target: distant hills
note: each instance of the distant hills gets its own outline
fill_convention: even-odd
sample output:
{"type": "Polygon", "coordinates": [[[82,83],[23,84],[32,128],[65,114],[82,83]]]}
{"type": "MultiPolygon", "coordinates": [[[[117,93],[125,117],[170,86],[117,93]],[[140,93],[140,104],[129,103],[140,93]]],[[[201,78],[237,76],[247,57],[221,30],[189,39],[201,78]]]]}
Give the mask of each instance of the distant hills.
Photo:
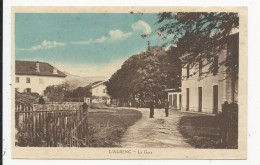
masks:
{"type": "Polygon", "coordinates": [[[72,75],[67,72],[62,72],[64,73],[68,76],[65,79],[66,83],[68,83],[72,88],[83,87],[84,87],[90,84],[91,83],[98,81],[102,81],[107,79],[106,77],[100,76],[85,77],[81,77],[76,75],[72,75]]]}

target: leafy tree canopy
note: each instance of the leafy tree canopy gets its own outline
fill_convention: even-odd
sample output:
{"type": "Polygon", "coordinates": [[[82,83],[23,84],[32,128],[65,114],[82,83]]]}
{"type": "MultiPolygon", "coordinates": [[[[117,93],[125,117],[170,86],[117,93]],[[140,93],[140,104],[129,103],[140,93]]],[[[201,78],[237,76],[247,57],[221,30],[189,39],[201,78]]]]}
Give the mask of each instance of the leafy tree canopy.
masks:
{"type": "Polygon", "coordinates": [[[178,51],[178,56],[182,58],[182,61],[184,65],[188,63],[192,66],[198,65],[199,61],[203,60],[207,62],[206,65],[211,65],[209,70],[211,73],[213,69],[212,62],[213,57],[217,55],[219,51],[223,50],[227,43],[234,49],[233,54],[221,65],[232,66],[233,71],[237,73],[238,69],[238,57],[234,57],[238,55],[238,35],[235,37],[231,37],[232,33],[239,28],[239,18],[238,13],[231,13],[223,12],[219,13],[213,12],[179,12],[177,13],[166,12],[158,14],[158,18],[156,23],[160,25],[158,29],[157,34],[163,39],[171,38],[170,41],[164,44],[172,44],[177,45],[178,51]]]}
{"type": "Polygon", "coordinates": [[[52,85],[47,87],[44,91],[44,95],[48,97],[50,101],[55,102],[61,102],[65,100],[66,99],[81,99],[84,97],[91,97],[92,93],[91,92],[91,87],[89,86],[81,87],[75,88],[77,89],[73,89],[67,84],[62,84],[60,85],[52,85]]]}
{"type": "Polygon", "coordinates": [[[181,81],[181,64],[179,59],[174,56],[170,54],[174,52],[173,49],[167,52],[161,47],[157,46],[149,49],[145,52],[132,56],[127,60],[123,64],[121,68],[117,72],[112,75],[107,84],[107,88],[108,94],[114,98],[119,98],[127,100],[136,99],[142,99],[140,100],[149,99],[154,99],[156,100],[165,98],[167,94],[164,89],[173,88],[179,88],[181,81]]]}

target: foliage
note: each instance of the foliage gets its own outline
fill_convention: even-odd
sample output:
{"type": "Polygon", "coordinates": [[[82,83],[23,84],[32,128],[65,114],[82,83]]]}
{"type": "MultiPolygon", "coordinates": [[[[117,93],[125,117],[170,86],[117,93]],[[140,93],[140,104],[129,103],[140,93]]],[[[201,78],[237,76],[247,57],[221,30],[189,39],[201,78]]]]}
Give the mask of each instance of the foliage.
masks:
{"type": "Polygon", "coordinates": [[[107,84],[107,88],[108,94],[114,98],[124,100],[143,100],[152,99],[157,100],[166,98],[167,94],[164,89],[171,88],[176,88],[180,87],[181,69],[181,64],[179,60],[176,56],[173,56],[174,50],[166,52],[162,47],[157,46],[149,49],[145,52],[135,55],[131,56],[128,60],[125,61],[121,68],[117,72],[112,75],[107,84]]]}
{"type": "Polygon", "coordinates": [[[51,102],[62,102],[64,98],[66,90],[65,92],[65,88],[64,85],[50,85],[52,86],[48,86],[44,91],[44,95],[48,97],[51,102]]]}
{"type": "Polygon", "coordinates": [[[178,57],[181,57],[184,65],[188,63],[191,67],[198,65],[201,60],[205,61],[205,65],[209,65],[209,73],[213,72],[213,62],[214,56],[217,56],[219,52],[225,48],[227,43],[232,46],[229,46],[233,49],[231,54],[225,62],[221,63],[221,65],[226,65],[229,72],[233,71],[236,75],[238,71],[238,35],[235,37],[231,35],[235,30],[239,28],[239,18],[238,13],[233,13],[223,12],[219,13],[213,12],[208,13],[206,12],[181,12],[177,13],[165,12],[163,13],[159,13],[157,22],[160,26],[157,33],[161,38],[166,40],[167,38],[171,37],[170,41],[169,41],[164,44],[172,44],[177,45],[178,49],[178,57]]]}
{"type": "Polygon", "coordinates": [[[43,97],[41,96],[38,101],[39,104],[45,104],[45,101],[43,97]]]}
{"type": "Polygon", "coordinates": [[[86,86],[84,87],[79,87],[73,90],[69,90],[66,94],[66,98],[80,98],[87,97],[91,97],[92,93],[91,92],[91,88],[90,86],[86,86]]]}
{"type": "Polygon", "coordinates": [[[60,102],[64,101],[65,98],[76,98],[91,97],[92,93],[91,92],[91,87],[89,86],[83,87],[79,87],[75,89],[73,89],[67,84],[63,84],[59,85],[55,85],[49,86],[44,90],[44,95],[48,97],[50,101],[55,102],[60,102]]]}

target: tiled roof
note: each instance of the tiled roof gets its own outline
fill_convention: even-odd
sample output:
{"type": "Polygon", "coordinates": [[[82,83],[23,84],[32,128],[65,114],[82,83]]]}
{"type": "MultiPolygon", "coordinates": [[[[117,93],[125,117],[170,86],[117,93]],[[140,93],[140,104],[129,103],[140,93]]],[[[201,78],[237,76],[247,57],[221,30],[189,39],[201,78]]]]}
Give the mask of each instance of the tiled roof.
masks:
{"type": "Polygon", "coordinates": [[[20,93],[16,91],[15,94],[15,102],[19,104],[28,104],[37,103],[37,99],[40,97],[39,94],[31,93],[20,93]]]}
{"type": "Polygon", "coordinates": [[[57,74],[54,74],[53,71],[54,67],[51,65],[47,63],[43,62],[39,62],[39,72],[37,72],[36,67],[36,63],[38,62],[32,61],[15,61],[15,74],[24,75],[30,75],[47,76],[62,77],[66,77],[66,75],[62,72],[58,70],[57,69],[57,74]]]}

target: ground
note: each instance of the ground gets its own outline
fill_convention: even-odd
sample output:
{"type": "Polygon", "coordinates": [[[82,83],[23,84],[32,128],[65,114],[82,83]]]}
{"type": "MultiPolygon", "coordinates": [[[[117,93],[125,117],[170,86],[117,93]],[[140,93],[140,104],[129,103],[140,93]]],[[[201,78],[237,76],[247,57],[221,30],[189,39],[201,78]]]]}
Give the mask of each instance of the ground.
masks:
{"type": "Polygon", "coordinates": [[[219,116],[200,115],[196,114],[198,115],[190,116],[184,116],[180,119],[179,124],[179,130],[185,139],[186,138],[188,143],[197,148],[224,148],[223,144],[221,142],[220,124],[221,122],[219,116]]]}
{"type": "Polygon", "coordinates": [[[149,118],[149,109],[138,109],[142,114],[142,118],[135,123],[134,125],[130,126],[126,132],[123,136],[121,140],[121,147],[138,148],[202,148],[221,148],[220,142],[220,134],[218,117],[206,114],[202,114],[190,113],[182,112],[178,110],[169,110],[169,117],[165,117],[165,113],[164,109],[155,109],[155,113],[154,118],[149,118]]]}
{"type": "Polygon", "coordinates": [[[147,108],[132,109],[128,108],[107,108],[95,109],[90,110],[90,122],[93,123],[89,126],[95,131],[92,139],[91,146],[96,147],[113,147],[136,148],[221,148],[220,141],[219,119],[215,116],[203,114],[189,113],[182,112],[178,110],[169,110],[169,117],[165,117],[165,113],[164,109],[155,109],[154,118],[149,118],[149,109],[147,108]]]}
{"type": "Polygon", "coordinates": [[[191,114],[185,114],[177,112],[173,110],[170,110],[169,117],[165,117],[164,109],[155,109],[154,118],[149,118],[149,109],[139,109],[142,114],[142,118],[138,121],[132,126],[131,125],[124,135],[121,140],[121,147],[142,148],[167,148],[165,147],[174,148],[191,148],[192,146],[186,142],[186,141],[178,130],[178,125],[180,118],[184,115],[193,115],[191,114]]]}
{"type": "Polygon", "coordinates": [[[141,118],[142,114],[138,111],[131,109],[111,108],[103,107],[105,108],[97,109],[90,109],[89,112],[88,123],[89,121],[89,146],[92,147],[118,147],[122,136],[126,131],[128,127],[132,125],[141,118]]]}

